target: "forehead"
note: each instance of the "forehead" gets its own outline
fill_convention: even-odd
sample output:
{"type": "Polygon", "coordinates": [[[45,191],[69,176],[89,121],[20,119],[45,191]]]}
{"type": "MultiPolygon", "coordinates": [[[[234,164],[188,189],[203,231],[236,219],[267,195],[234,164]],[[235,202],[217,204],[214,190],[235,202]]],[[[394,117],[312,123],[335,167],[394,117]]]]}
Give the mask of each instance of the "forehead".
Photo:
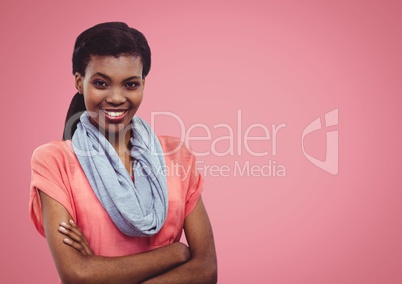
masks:
{"type": "Polygon", "coordinates": [[[142,76],[142,67],[141,58],[134,56],[126,56],[121,56],[116,57],[112,56],[91,56],[91,57],[86,69],[86,74],[90,76],[95,73],[101,73],[112,77],[127,76],[142,76]]]}

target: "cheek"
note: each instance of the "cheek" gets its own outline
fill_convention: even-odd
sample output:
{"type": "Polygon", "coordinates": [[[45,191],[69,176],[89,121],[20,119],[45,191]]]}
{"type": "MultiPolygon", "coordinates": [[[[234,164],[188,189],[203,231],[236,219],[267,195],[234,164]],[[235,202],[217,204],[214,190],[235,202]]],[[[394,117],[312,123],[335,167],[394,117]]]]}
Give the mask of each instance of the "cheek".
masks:
{"type": "Polygon", "coordinates": [[[138,106],[142,101],[143,97],[143,92],[141,92],[137,98],[137,102],[138,106]]]}
{"type": "Polygon", "coordinates": [[[94,105],[93,101],[89,99],[87,98],[88,97],[84,98],[85,105],[87,110],[89,110],[93,109],[93,105],[94,105]]]}
{"type": "Polygon", "coordinates": [[[133,96],[129,99],[131,104],[133,107],[133,109],[138,109],[142,101],[143,97],[142,91],[141,93],[139,93],[133,96]]]}
{"type": "Polygon", "coordinates": [[[87,96],[85,97],[84,98],[85,106],[87,111],[91,117],[93,121],[98,121],[99,119],[99,110],[98,106],[99,102],[98,102],[92,97],[87,96]]]}
{"type": "Polygon", "coordinates": [[[102,97],[99,93],[95,91],[90,88],[86,88],[88,89],[84,89],[84,99],[87,109],[97,105],[98,103],[102,101],[102,97]]]}

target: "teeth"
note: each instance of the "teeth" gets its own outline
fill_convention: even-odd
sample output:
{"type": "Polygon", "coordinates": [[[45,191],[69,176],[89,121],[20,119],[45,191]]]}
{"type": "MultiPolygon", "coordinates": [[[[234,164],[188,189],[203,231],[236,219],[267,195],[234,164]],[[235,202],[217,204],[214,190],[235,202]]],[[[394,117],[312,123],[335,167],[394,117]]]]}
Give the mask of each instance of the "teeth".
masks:
{"type": "Polygon", "coordinates": [[[125,111],[117,112],[111,112],[105,111],[106,114],[113,117],[117,117],[123,114],[124,112],[125,111]]]}

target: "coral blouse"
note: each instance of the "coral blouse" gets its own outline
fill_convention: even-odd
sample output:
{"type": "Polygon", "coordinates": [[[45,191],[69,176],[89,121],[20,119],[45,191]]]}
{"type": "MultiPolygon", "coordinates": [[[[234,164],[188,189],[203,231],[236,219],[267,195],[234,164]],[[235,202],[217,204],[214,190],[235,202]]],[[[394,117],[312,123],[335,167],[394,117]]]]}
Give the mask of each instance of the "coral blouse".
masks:
{"type": "Polygon", "coordinates": [[[194,209],[202,190],[203,178],[197,171],[194,157],[178,138],[167,136],[158,136],[165,154],[169,202],[167,218],[164,225],[158,233],[150,237],[130,237],[122,234],[113,222],[97,198],[86,177],[73,151],[71,140],[63,141],[55,141],[38,147],[34,152],[32,158],[32,174],[29,206],[31,219],[39,233],[44,236],[39,189],[49,196],[63,205],[77,224],[87,239],[95,255],[108,256],[123,256],[142,252],[161,247],[180,240],[185,217],[194,209]]]}

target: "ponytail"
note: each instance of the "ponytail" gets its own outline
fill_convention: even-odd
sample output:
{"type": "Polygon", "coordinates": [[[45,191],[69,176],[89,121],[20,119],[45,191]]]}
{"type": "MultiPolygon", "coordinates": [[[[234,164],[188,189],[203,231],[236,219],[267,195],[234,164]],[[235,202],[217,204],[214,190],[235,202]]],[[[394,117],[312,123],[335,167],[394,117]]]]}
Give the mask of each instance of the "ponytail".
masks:
{"type": "Polygon", "coordinates": [[[63,140],[70,140],[74,134],[75,130],[77,129],[77,125],[79,121],[79,119],[81,115],[86,109],[83,95],[77,92],[74,96],[70,104],[66,117],[65,121],[65,125],[63,133],[63,140]]]}

